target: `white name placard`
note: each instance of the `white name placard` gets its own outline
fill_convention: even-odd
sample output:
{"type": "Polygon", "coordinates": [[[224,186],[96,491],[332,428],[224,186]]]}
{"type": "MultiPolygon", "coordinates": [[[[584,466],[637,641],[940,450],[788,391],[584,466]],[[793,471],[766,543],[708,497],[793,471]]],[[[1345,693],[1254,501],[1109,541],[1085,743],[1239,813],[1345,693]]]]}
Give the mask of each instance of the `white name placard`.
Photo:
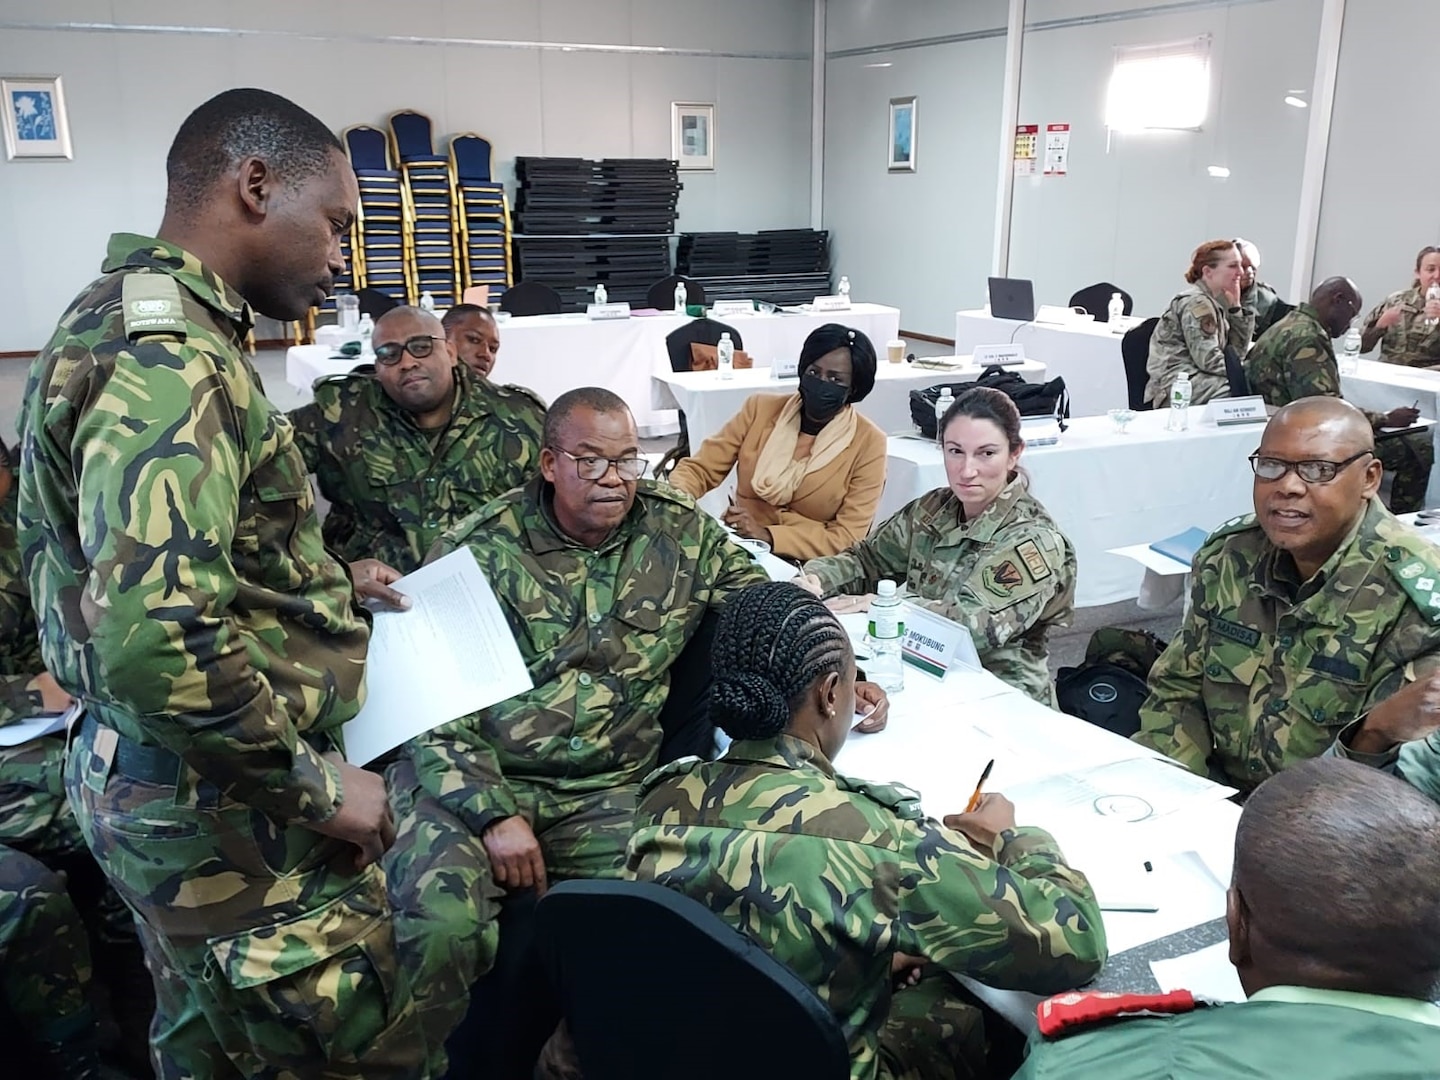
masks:
{"type": "Polygon", "coordinates": [[[973,354],[973,363],[977,366],[983,367],[995,365],[1004,366],[1022,365],[1025,360],[1024,346],[1020,344],[1006,344],[1004,345],[980,345],[975,347],[973,354]]]}
{"type": "Polygon", "coordinates": [[[966,626],[911,603],[903,604],[905,633],[902,645],[902,654],[904,661],[942,680],[947,672],[958,667],[968,667],[978,670],[982,667],[970,633],[966,626]]]}
{"type": "Polygon", "coordinates": [[[845,311],[850,310],[851,305],[848,297],[837,295],[829,295],[827,296],[817,296],[813,299],[811,307],[813,311],[818,312],[845,311]]]}
{"type": "Polygon", "coordinates": [[[586,313],[587,319],[596,320],[628,319],[630,315],[630,305],[626,302],[600,304],[591,303],[587,305],[586,313]]]}
{"type": "Polygon", "coordinates": [[[754,314],[754,306],[752,300],[717,300],[710,311],[713,317],[719,317],[754,314]]]}
{"type": "Polygon", "coordinates": [[[1265,423],[1268,419],[1268,413],[1264,399],[1258,395],[1245,397],[1213,400],[1208,405],[1208,418],[1219,426],[1225,426],[1254,423],[1265,423]]]}
{"type": "Polygon", "coordinates": [[[772,363],[772,379],[793,379],[798,377],[798,359],[781,360],[777,359],[772,363]]]}

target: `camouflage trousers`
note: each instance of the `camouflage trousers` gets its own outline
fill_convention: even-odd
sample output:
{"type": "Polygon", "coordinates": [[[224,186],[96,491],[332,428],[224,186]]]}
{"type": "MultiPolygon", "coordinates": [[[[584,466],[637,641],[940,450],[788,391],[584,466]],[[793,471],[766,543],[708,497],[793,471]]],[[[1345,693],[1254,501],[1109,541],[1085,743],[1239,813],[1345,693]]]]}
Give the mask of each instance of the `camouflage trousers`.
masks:
{"type": "Polygon", "coordinates": [[[959,999],[952,977],[930,966],[918,984],[898,990],[892,996],[889,1014],[880,1032],[879,1075],[882,1080],[970,1080],[987,1076],[983,1017],[979,1009],[959,999]]]}
{"type": "Polygon", "coordinates": [[[1387,472],[1393,473],[1390,500],[1391,511],[1397,515],[1417,511],[1425,507],[1425,498],[1434,461],[1434,447],[1430,429],[1426,428],[1416,432],[1376,439],[1375,452],[1387,472]]]}
{"type": "Polygon", "coordinates": [[[224,796],[186,767],[171,784],[124,775],[114,766],[119,737],[110,729],[87,722],[76,737],[66,767],[66,788],[88,846],[136,917],[157,990],[158,1011],[152,1030],[153,1063],[163,1080],[263,1077],[267,1080],[336,1080],[421,1076],[424,1049],[408,986],[397,961],[384,873],[377,865],[355,872],[352,847],[299,827],[285,826],[224,796]]]}
{"type": "MultiPolygon", "coordinates": [[[[444,1042],[467,1015],[471,986],[490,971],[499,947],[499,917],[504,890],[495,884],[487,854],[480,839],[418,782],[411,762],[401,759],[386,774],[396,818],[397,840],[385,860],[396,920],[396,938],[411,981],[430,1053],[430,1072],[444,1074],[444,1042]]],[[[621,877],[638,797],[637,784],[581,796],[511,782],[521,816],[529,822],[543,850],[548,880],[621,877]]]]}

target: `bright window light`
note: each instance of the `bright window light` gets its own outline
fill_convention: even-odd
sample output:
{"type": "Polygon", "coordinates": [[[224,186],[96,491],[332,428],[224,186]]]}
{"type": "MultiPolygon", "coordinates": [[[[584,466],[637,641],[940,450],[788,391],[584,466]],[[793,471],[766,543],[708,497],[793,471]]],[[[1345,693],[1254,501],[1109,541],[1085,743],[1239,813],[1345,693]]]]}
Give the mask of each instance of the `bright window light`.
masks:
{"type": "Polygon", "coordinates": [[[1209,101],[1209,36],[1183,42],[1154,46],[1118,47],[1106,100],[1106,123],[1111,129],[1124,132],[1171,129],[1198,130],[1206,118],[1209,101]]]}

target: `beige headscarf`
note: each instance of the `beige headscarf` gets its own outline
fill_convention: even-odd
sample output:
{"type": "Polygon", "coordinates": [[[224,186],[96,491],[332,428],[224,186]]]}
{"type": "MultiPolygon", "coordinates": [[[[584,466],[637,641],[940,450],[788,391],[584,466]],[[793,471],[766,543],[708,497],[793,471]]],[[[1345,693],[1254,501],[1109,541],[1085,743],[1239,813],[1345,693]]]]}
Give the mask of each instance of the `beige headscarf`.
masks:
{"type": "Polygon", "coordinates": [[[838,457],[852,443],[857,427],[857,414],[852,406],[847,405],[820,430],[808,458],[796,460],[795,453],[800,433],[802,400],[797,392],[784,405],[757,458],[751,485],[756,495],[773,506],[783,507],[788,505],[805,476],[823,468],[838,457]]]}

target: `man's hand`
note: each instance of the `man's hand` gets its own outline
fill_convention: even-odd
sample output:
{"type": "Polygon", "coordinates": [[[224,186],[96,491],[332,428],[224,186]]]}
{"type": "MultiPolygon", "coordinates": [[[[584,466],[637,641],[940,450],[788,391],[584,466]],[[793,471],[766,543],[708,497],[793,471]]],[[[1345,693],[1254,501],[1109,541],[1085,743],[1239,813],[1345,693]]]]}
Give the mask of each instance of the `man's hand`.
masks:
{"type": "Polygon", "coordinates": [[[338,754],[330,753],[324,756],[339,769],[342,795],[341,806],[328,821],[321,823],[307,823],[306,827],[318,833],[350,843],[356,847],[355,868],[358,872],[380,858],[394,842],[396,836],[383,777],[346,763],[338,754]]]}
{"type": "Polygon", "coordinates": [[[1360,754],[1383,754],[1402,743],[1425,738],[1440,727],[1440,670],[1436,670],[1405,686],[1372,709],[1350,741],[1349,749],[1360,754]]]}
{"type": "Polygon", "coordinates": [[[818,597],[823,595],[823,586],[818,576],[808,573],[803,573],[791,580],[793,584],[818,597]]]}
{"type": "Polygon", "coordinates": [[[1397,305],[1394,305],[1385,309],[1378,317],[1374,325],[1380,329],[1389,329],[1399,322],[1403,313],[1401,308],[1397,305]]]}
{"type": "Polygon", "coordinates": [[[926,960],[923,956],[916,956],[896,951],[892,956],[892,989],[899,989],[916,985],[920,980],[926,960]]]}
{"type": "Polygon", "coordinates": [[[858,709],[863,713],[873,708],[869,714],[852,728],[853,732],[865,734],[878,732],[884,729],[888,721],[889,703],[888,697],[878,684],[865,681],[857,681],[855,685],[855,695],[858,709]]]}
{"type": "Polygon", "coordinates": [[[413,605],[410,598],[388,586],[403,576],[400,572],[376,559],[362,559],[348,565],[356,596],[362,603],[373,602],[383,607],[398,610],[407,610],[413,605]]]}
{"type": "Polygon", "coordinates": [[[70,708],[74,700],[70,694],[62,688],[48,672],[43,672],[29,680],[26,686],[27,691],[33,692],[37,691],[41,694],[43,710],[48,713],[61,713],[70,708]]]}
{"type": "Polygon", "coordinates": [[[511,891],[534,887],[539,895],[543,895],[547,887],[546,873],[542,851],[530,825],[523,817],[515,815],[492,822],[482,834],[481,839],[489,858],[496,883],[511,891]]]}
{"type": "Polygon", "coordinates": [[[1420,415],[1418,408],[1408,407],[1398,407],[1385,414],[1385,426],[1392,428],[1405,428],[1413,425],[1420,415]]]}
{"type": "Polygon", "coordinates": [[[1016,827],[1014,805],[1000,793],[987,793],[982,795],[978,808],[974,812],[949,815],[943,819],[944,825],[962,833],[981,850],[992,854],[996,852],[998,839],[1003,832],[1016,827]]]}

